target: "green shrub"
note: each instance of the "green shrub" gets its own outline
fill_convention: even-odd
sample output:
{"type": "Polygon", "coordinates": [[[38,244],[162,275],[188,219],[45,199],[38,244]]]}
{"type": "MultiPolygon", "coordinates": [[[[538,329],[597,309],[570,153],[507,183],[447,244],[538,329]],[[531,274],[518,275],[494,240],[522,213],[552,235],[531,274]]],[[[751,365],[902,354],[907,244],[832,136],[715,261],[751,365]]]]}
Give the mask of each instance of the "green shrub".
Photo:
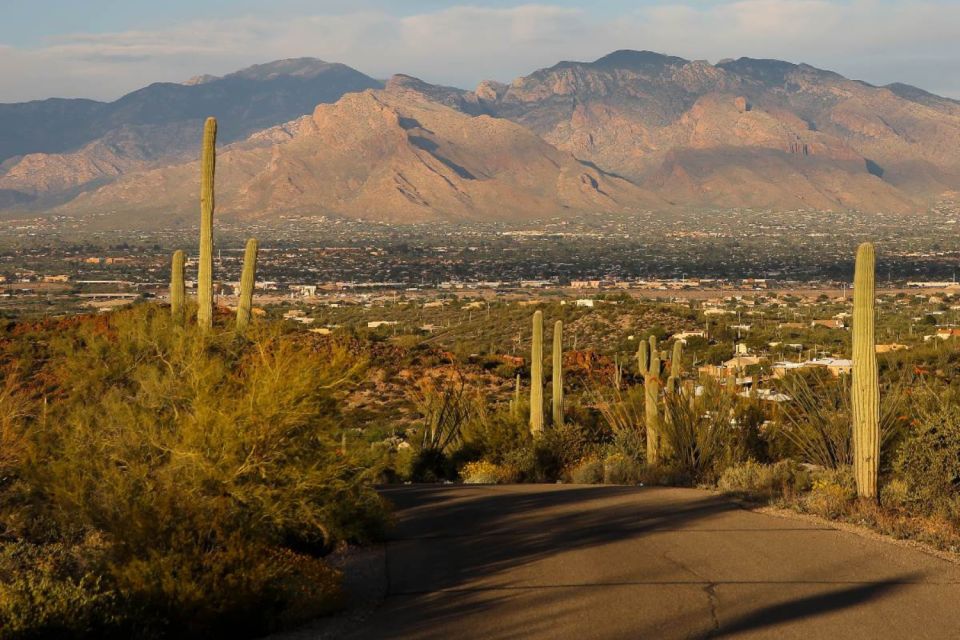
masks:
{"type": "Polygon", "coordinates": [[[587,452],[588,441],[580,426],[573,423],[565,423],[561,426],[545,429],[542,435],[534,441],[533,450],[533,480],[537,482],[551,482],[562,479],[567,471],[573,467],[587,452]]]}
{"type": "Polygon", "coordinates": [[[851,467],[844,466],[836,469],[823,469],[812,474],[812,481],[811,490],[801,497],[801,506],[808,511],[826,518],[837,518],[850,512],[855,505],[857,495],[855,481],[851,467]]]}
{"type": "Polygon", "coordinates": [[[896,465],[900,476],[906,483],[911,500],[927,510],[953,510],[953,503],[960,494],[960,409],[950,403],[921,414],[913,430],[902,443],[896,465]]]}
{"type": "Polygon", "coordinates": [[[202,333],[191,323],[178,325],[159,307],[146,305],[107,316],[71,320],[24,338],[37,353],[27,366],[17,358],[21,392],[0,394],[0,408],[25,394],[46,400],[22,412],[15,426],[0,424],[0,440],[13,433],[21,452],[2,460],[9,482],[0,484],[0,524],[7,535],[47,549],[53,541],[87,552],[87,565],[44,573],[0,575],[4,602],[21,602],[32,593],[49,593],[49,607],[37,609],[39,618],[23,619],[38,629],[61,624],[80,634],[92,623],[69,615],[115,607],[106,623],[121,629],[124,616],[136,614],[137,629],[185,637],[248,636],[267,632],[282,623],[336,605],[337,577],[317,556],[347,541],[363,542],[382,535],[387,519],[384,504],[372,487],[373,471],[339,448],[338,392],[363,366],[363,358],[341,346],[260,324],[241,337],[221,327],[202,333]],[[95,551],[79,546],[92,535],[103,542],[95,551]]]}
{"type": "Polygon", "coordinates": [[[4,544],[0,549],[0,639],[60,637],[94,638],[99,637],[118,624],[116,593],[104,586],[95,571],[100,550],[92,547],[69,547],[62,544],[36,545],[24,542],[4,544]]]}
{"type": "Polygon", "coordinates": [[[604,465],[603,461],[593,458],[586,458],[571,469],[571,481],[575,484],[599,484],[604,482],[604,465]]]}
{"type": "Polygon", "coordinates": [[[811,483],[810,473],[793,460],[783,460],[773,464],[762,464],[751,461],[725,469],[718,482],[718,487],[721,491],[753,499],[770,499],[794,495],[809,488],[811,483]]]}
{"type": "Polygon", "coordinates": [[[503,475],[500,468],[496,464],[486,461],[476,461],[465,464],[460,472],[460,476],[465,484],[494,484],[499,483],[503,475]]]}
{"type": "Polygon", "coordinates": [[[605,458],[603,462],[603,480],[604,484],[624,485],[633,485],[639,483],[642,473],[642,465],[635,460],[619,453],[612,453],[605,458]]]}

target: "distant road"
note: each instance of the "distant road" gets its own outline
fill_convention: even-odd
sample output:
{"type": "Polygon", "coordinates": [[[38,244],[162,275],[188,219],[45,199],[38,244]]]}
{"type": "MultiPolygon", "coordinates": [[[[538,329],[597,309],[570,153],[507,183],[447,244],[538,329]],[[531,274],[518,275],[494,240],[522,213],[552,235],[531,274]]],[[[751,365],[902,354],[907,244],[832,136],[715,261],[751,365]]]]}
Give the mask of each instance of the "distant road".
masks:
{"type": "Polygon", "coordinates": [[[960,567],[917,550],[803,521],[751,512],[717,496],[699,490],[548,485],[496,487],[416,486],[385,489],[384,494],[398,506],[399,523],[386,550],[387,598],[365,622],[355,623],[345,638],[442,640],[708,638],[795,638],[804,640],[866,638],[960,638],[960,567]]]}

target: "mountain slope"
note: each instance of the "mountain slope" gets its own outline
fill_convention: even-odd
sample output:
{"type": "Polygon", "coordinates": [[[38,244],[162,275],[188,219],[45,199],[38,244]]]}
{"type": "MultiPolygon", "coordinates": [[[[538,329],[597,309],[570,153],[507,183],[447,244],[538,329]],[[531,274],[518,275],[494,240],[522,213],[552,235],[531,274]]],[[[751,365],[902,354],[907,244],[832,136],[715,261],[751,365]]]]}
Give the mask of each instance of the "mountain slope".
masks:
{"type": "Polygon", "coordinates": [[[960,104],[904,85],[879,88],[805,65],[743,58],[714,65],[649,52],[619,51],[590,63],[564,62],[503,85],[483,82],[475,91],[444,95],[444,101],[469,113],[481,112],[513,120],[533,130],[557,147],[640,184],[659,188],[669,200],[695,205],[840,208],[901,211],[916,208],[960,186],[960,156],[953,152],[960,143],[960,104]],[[679,182],[668,176],[684,174],[679,182]]]}
{"type": "MultiPolygon", "coordinates": [[[[528,219],[571,212],[584,213],[620,212],[642,207],[666,207],[665,203],[627,181],[582,164],[515,123],[486,116],[472,117],[394,83],[386,90],[347,94],[335,104],[318,106],[312,116],[263,132],[223,150],[218,157],[218,216],[263,217],[284,213],[337,215],[391,222],[414,222],[435,219],[528,219]]],[[[148,218],[158,213],[163,221],[194,220],[199,176],[196,161],[185,164],[132,174],[69,203],[73,212],[139,212],[148,218]]]]}
{"type": "Polygon", "coordinates": [[[206,77],[183,84],[157,83],[131,93],[111,103],[58,99],[0,106],[0,191],[19,193],[21,202],[39,198],[41,206],[78,188],[100,184],[126,172],[159,163],[181,161],[193,154],[196,137],[205,117],[215,115],[222,121],[221,138],[227,142],[243,139],[254,132],[310,113],[317,104],[337,101],[345,93],[379,87],[381,83],[347,66],[303,58],[254,66],[220,78],[206,77]]]}

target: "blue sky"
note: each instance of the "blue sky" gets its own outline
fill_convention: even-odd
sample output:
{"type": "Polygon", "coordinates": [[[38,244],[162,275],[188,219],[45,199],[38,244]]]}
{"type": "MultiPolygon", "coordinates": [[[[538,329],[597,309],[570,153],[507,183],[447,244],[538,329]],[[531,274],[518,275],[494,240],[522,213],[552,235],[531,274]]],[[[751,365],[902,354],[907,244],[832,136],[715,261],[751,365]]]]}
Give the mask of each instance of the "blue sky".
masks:
{"type": "Polygon", "coordinates": [[[563,59],[593,59],[619,48],[647,49],[713,62],[726,57],[773,57],[815,65],[879,84],[901,80],[944,95],[960,97],[960,0],[640,0],[540,0],[532,4],[507,0],[474,0],[470,3],[416,0],[4,0],[0,28],[0,103],[55,96],[112,99],[152,81],[180,81],[202,73],[223,74],[250,64],[286,57],[312,56],[345,63],[380,78],[402,71],[430,81],[469,87],[484,79],[508,80],[563,59]]]}

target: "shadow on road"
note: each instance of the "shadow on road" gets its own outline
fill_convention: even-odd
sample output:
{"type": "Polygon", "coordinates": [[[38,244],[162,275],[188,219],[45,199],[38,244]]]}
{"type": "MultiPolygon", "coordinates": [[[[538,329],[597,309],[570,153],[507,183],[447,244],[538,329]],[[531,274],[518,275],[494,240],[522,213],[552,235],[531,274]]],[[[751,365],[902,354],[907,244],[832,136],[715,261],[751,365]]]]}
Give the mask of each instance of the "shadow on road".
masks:
{"type": "Polygon", "coordinates": [[[821,579],[860,567],[857,559],[840,556],[818,565],[819,579],[773,582],[745,581],[744,592],[728,593],[718,602],[712,580],[698,567],[671,557],[676,538],[662,536],[668,532],[722,532],[726,539],[767,531],[820,531],[832,529],[747,512],[728,499],[694,490],[620,487],[578,487],[543,485],[519,487],[419,487],[385,488],[383,494],[398,507],[398,524],[387,547],[388,599],[380,612],[348,638],[475,638],[494,639],[568,637],[562,630],[577,625],[590,631],[585,637],[605,638],[724,637],[773,627],[883,600],[916,575],[886,576],[863,584],[821,579]],[[592,547],[605,547],[578,559],[587,566],[580,575],[565,565],[571,552],[592,547]],[[605,578],[600,582],[588,562],[606,553],[605,578]],[[656,533],[665,552],[644,537],[656,533]],[[618,566],[621,548],[623,580],[619,580],[618,566]],[[568,576],[567,584],[557,574],[568,576]]]}

